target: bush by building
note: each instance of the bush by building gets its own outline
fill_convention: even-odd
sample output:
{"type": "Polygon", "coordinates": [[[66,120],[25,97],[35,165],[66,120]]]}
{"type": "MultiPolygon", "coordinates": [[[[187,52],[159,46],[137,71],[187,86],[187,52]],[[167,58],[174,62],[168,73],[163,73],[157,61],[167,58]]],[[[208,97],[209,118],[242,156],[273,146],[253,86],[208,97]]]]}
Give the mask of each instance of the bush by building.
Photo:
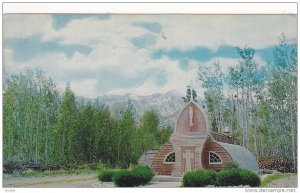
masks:
{"type": "Polygon", "coordinates": [[[106,170],[100,170],[99,174],[98,175],[98,180],[104,182],[111,182],[112,180],[113,175],[119,170],[108,169],[104,169],[106,170]]]}
{"type": "Polygon", "coordinates": [[[229,168],[231,169],[226,169],[221,171],[217,173],[216,177],[215,186],[231,186],[248,185],[252,187],[259,187],[261,182],[259,176],[255,173],[251,171],[243,169],[235,168],[229,168]]]}
{"type": "Polygon", "coordinates": [[[216,177],[215,186],[238,186],[242,184],[242,180],[240,174],[240,169],[234,168],[230,169],[226,169],[218,172],[216,177]]]}
{"type": "Polygon", "coordinates": [[[119,187],[131,187],[143,185],[147,184],[151,181],[154,176],[154,174],[151,168],[147,166],[136,166],[132,168],[127,170],[120,170],[115,173],[112,178],[112,180],[115,185],[119,187]]]}
{"type": "Polygon", "coordinates": [[[259,187],[261,183],[260,177],[258,175],[251,171],[247,170],[242,170],[241,168],[240,173],[240,175],[242,180],[242,184],[244,185],[248,185],[252,187],[259,187]]]}
{"type": "Polygon", "coordinates": [[[191,171],[184,174],[182,181],[182,185],[185,187],[204,187],[209,185],[213,185],[216,178],[216,172],[209,170],[193,170],[195,171],[191,171]]]}
{"type": "Polygon", "coordinates": [[[221,171],[217,172],[209,170],[196,170],[185,173],[182,179],[182,186],[185,187],[204,187],[209,185],[220,186],[231,186],[248,185],[252,187],[256,187],[260,186],[261,181],[258,175],[251,171],[237,168],[236,166],[232,166],[234,167],[227,168],[221,171]]]}

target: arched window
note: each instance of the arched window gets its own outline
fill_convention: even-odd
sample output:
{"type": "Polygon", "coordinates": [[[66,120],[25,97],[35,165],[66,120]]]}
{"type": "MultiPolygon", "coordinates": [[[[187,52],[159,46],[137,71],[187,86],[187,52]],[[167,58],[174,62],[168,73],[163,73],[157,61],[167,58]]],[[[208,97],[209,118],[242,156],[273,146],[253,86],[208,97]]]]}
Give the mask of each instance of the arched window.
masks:
{"type": "Polygon", "coordinates": [[[164,163],[167,164],[171,164],[175,163],[175,152],[173,152],[169,154],[165,159],[164,163]]]}
{"type": "Polygon", "coordinates": [[[210,151],[209,154],[209,163],[212,164],[222,164],[222,161],[220,157],[217,153],[210,151]]]}

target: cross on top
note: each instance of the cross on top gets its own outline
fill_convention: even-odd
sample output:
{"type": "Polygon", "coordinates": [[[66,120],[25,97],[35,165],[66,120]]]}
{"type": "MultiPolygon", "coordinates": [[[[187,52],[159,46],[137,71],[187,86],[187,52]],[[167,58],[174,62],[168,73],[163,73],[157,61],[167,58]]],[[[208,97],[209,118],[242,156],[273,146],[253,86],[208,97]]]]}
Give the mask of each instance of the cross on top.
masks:
{"type": "Polygon", "coordinates": [[[183,101],[187,103],[187,102],[192,101],[193,101],[197,102],[197,98],[196,100],[197,95],[195,90],[194,89],[193,90],[191,86],[187,86],[187,90],[186,95],[185,97],[182,97],[183,101]]]}

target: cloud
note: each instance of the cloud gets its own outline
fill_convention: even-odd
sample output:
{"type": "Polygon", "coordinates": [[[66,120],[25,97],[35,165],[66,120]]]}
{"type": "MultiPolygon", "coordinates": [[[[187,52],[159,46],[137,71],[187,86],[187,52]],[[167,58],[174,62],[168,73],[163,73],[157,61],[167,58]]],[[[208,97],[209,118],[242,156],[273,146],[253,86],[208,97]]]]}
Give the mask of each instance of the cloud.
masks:
{"type": "Polygon", "coordinates": [[[278,43],[278,38],[283,30],[294,42],[297,36],[297,17],[285,15],[111,15],[107,18],[98,18],[94,15],[73,15],[75,16],[36,14],[10,14],[4,16],[3,21],[4,27],[3,31],[4,39],[4,71],[11,72],[18,72],[26,68],[41,68],[56,81],[60,88],[64,88],[67,82],[71,81],[71,87],[78,96],[93,97],[109,93],[116,94],[132,93],[138,95],[147,95],[159,92],[164,92],[174,89],[184,94],[187,85],[197,81],[197,71],[199,66],[208,65],[218,61],[225,72],[231,66],[238,64],[239,60],[234,47],[238,46],[242,47],[249,46],[257,49],[256,58],[259,63],[265,64],[270,55],[273,46],[278,43]]]}
{"type": "Polygon", "coordinates": [[[54,32],[54,29],[52,29],[52,18],[50,15],[46,14],[7,14],[3,15],[3,37],[6,38],[24,38],[39,34],[43,34],[50,33],[54,32]]]}
{"type": "MultiPolygon", "coordinates": [[[[160,38],[155,47],[159,49],[190,49],[197,46],[207,47],[211,49],[216,49],[222,45],[238,46],[242,47],[249,46],[258,49],[274,45],[283,31],[292,41],[297,42],[297,15],[179,15],[107,15],[109,19],[97,19],[95,15],[58,15],[36,14],[6,14],[4,17],[4,37],[24,37],[33,35],[35,33],[43,33],[42,39],[46,40],[58,38],[63,38],[62,43],[69,44],[82,44],[89,45],[97,42],[100,38],[104,42],[122,46],[122,44],[131,38],[140,36],[150,32],[154,34],[162,33],[168,39],[160,38]],[[55,23],[63,23],[62,27],[58,30],[53,29],[53,24],[56,25],[55,23]]],[[[98,15],[104,18],[106,15],[98,15]]]]}
{"type": "Polygon", "coordinates": [[[51,15],[53,19],[52,22],[53,28],[56,30],[58,30],[65,27],[70,21],[74,20],[78,20],[86,18],[92,18],[102,20],[108,19],[112,16],[109,14],[53,14],[51,15]]]}
{"type": "Polygon", "coordinates": [[[90,17],[75,20],[71,20],[65,27],[57,31],[50,30],[49,33],[45,33],[42,40],[61,39],[61,44],[77,44],[89,46],[93,46],[99,44],[104,44],[109,45],[113,47],[124,47],[126,48],[132,46],[129,40],[132,38],[141,36],[148,32],[146,29],[132,26],[129,17],[122,17],[118,15],[112,15],[111,19],[101,20],[90,17]]]}
{"type": "Polygon", "coordinates": [[[168,50],[162,50],[164,49],[157,50],[152,53],[152,57],[155,59],[158,59],[162,57],[162,56],[166,56],[172,60],[176,60],[180,61],[179,65],[183,70],[187,69],[189,64],[188,61],[190,60],[205,61],[203,62],[208,61],[215,57],[232,58],[238,58],[238,55],[235,47],[225,45],[221,45],[217,50],[210,50],[209,48],[205,47],[195,47],[191,49],[185,50],[176,49],[168,50]]]}
{"type": "Polygon", "coordinates": [[[84,79],[86,80],[74,81],[70,84],[71,88],[77,96],[84,96],[88,98],[92,98],[97,96],[100,94],[97,91],[96,87],[97,81],[94,79],[84,79]]]}
{"type": "Polygon", "coordinates": [[[124,94],[129,93],[135,95],[149,95],[155,93],[162,93],[166,92],[170,90],[176,90],[181,93],[185,93],[186,86],[191,83],[191,80],[196,80],[197,76],[197,70],[193,68],[186,71],[182,71],[178,66],[178,62],[170,60],[166,57],[162,57],[162,58],[156,61],[152,61],[146,65],[154,67],[156,73],[159,72],[156,76],[151,76],[147,79],[139,86],[128,89],[112,89],[108,94],[124,94]],[[157,81],[157,77],[163,79],[164,84],[159,84],[155,81],[157,81]],[[162,72],[164,74],[159,74],[162,72]]]}
{"type": "Polygon", "coordinates": [[[157,22],[135,22],[134,21],[133,26],[141,27],[146,29],[151,32],[158,34],[161,32],[162,28],[162,26],[157,22]]]}
{"type": "Polygon", "coordinates": [[[196,46],[203,46],[212,49],[216,49],[222,45],[238,46],[241,47],[249,46],[257,49],[269,46],[273,46],[282,32],[285,32],[287,36],[296,41],[297,33],[296,22],[297,24],[297,15],[168,15],[166,16],[161,16],[160,23],[162,26],[162,30],[167,38],[167,40],[158,41],[157,48],[170,49],[178,48],[179,49],[190,49],[196,46]]]}
{"type": "Polygon", "coordinates": [[[74,44],[70,45],[60,45],[58,40],[56,40],[44,42],[41,41],[41,36],[39,35],[34,35],[29,37],[23,38],[11,38],[5,39],[4,44],[4,48],[7,48],[13,50],[13,59],[18,62],[26,62],[33,59],[35,57],[40,54],[47,52],[51,53],[52,52],[59,52],[64,53],[68,58],[72,57],[75,52],[79,52],[85,54],[89,54],[92,50],[92,49],[86,46],[78,45],[74,44]]]}
{"type": "Polygon", "coordinates": [[[136,47],[139,48],[143,48],[156,44],[156,41],[157,37],[150,34],[146,34],[144,35],[143,35],[139,37],[135,37],[131,39],[132,44],[136,47]]]}

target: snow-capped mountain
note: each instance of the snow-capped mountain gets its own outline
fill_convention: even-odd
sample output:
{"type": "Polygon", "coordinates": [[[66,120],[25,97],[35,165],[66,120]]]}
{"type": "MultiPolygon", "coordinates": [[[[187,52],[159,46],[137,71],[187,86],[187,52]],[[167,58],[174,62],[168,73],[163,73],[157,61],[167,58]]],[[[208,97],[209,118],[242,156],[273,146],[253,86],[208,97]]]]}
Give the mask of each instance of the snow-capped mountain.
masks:
{"type": "Polygon", "coordinates": [[[99,104],[103,104],[108,105],[113,116],[118,116],[126,107],[130,102],[136,110],[136,118],[138,121],[145,111],[149,109],[153,109],[157,111],[161,118],[162,125],[169,124],[173,124],[175,122],[177,114],[184,104],[181,98],[181,95],[177,91],[173,90],[162,94],[155,94],[148,96],[135,96],[127,94],[128,95],[107,95],[101,96],[96,98],[96,100],[99,104]]]}
{"type": "Polygon", "coordinates": [[[182,98],[183,94],[181,94],[174,90],[172,90],[165,93],[159,94],[155,94],[147,96],[136,96],[128,94],[124,95],[105,95],[97,97],[96,99],[78,98],[77,99],[80,103],[84,103],[88,101],[90,102],[94,102],[99,105],[102,104],[109,106],[110,111],[113,116],[120,116],[122,112],[130,103],[135,109],[136,120],[139,121],[144,112],[149,109],[153,109],[158,112],[161,120],[161,126],[169,124],[172,126],[174,126],[177,117],[180,111],[184,104],[182,98]]]}

